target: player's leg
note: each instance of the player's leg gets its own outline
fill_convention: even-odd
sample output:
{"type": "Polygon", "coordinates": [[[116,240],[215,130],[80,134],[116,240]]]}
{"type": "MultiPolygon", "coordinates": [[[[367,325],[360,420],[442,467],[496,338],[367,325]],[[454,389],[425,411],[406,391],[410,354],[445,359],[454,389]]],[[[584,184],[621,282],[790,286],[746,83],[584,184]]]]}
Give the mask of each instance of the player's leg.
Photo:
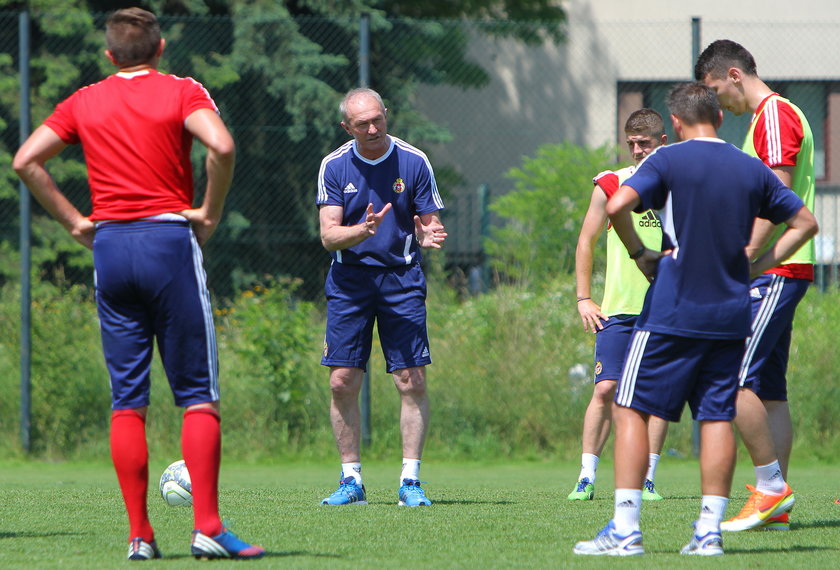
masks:
{"type": "Polygon", "coordinates": [[[259,558],[265,554],[264,548],[243,542],[223,526],[219,512],[218,492],[221,457],[221,431],[219,407],[218,359],[213,315],[201,250],[189,225],[175,222],[154,222],[146,236],[146,256],[135,262],[144,274],[142,285],[154,315],[154,328],[161,358],[176,404],[185,409],[181,432],[182,454],[191,479],[192,488],[194,528],[191,546],[192,554],[198,558],[259,558]]]}
{"type": "Polygon", "coordinates": [[[372,333],[375,316],[374,304],[378,295],[378,277],[381,272],[375,269],[348,267],[338,263],[333,263],[326,279],[327,317],[324,352],[321,364],[330,367],[330,419],[341,463],[341,473],[338,490],[320,502],[325,505],[353,505],[367,504],[362,478],[361,457],[361,415],[359,405],[359,396],[367,363],[370,356],[372,333]]]}
{"type": "Polygon", "coordinates": [[[793,439],[793,432],[792,423],[789,406],[787,401],[775,400],[764,400],[763,403],[767,412],[768,422],[777,454],[783,477],[787,480],[789,462],[792,449],[793,439]]]}
{"type": "Polygon", "coordinates": [[[97,310],[99,315],[104,357],[110,375],[112,398],[110,441],[111,455],[129,519],[129,559],[140,560],[160,557],[147,507],[148,473],[148,451],[145,426],[146,409],[149,403],[149,376],[153,343],[152,325],[141,299],[137,298],[133,282],[134,276],[131,261],[133,235],[129,224],[104,225],[97,231],[94,243],[94,255],[97,310]]]}
{"type": "Polygon", "coordinates": [[[400,428],[402,439],[403,458],[399,481],[399,504],[405,506],[432,505],[420,486],[419,469],[429,423],[429,401],[426,385],[426,367],[431,361],[426,323],[426,284],[425,277],[419,265],[389,270],[381,276],[380,287],[381,296],[377,308],[377,319],[379,336],[386,362],[387,371],[391,372],[400,398],[400,428]]]}
{"type": "Polygon", "coordinates": [[[649,450],[648,468],[645,477],[642,496],[643,500],[661,500],[662,496],[656,491],[655,484],[655,478],[656,472],[661,455],[668,429],[668,422],[661,418],[654,416],[650,416],[648,423],[648,434],[649,450]]]}
{"type": "Polygon", "coordinates": [[[574,490],[566,497],[570,500],[590,500],[594,498],[597,468],[603,448],[609,436],[612,422],[612,402],[615,392],[616,380],[604,379],[596,383],[584,416],[582,435],[581,469],[574,490]]]}

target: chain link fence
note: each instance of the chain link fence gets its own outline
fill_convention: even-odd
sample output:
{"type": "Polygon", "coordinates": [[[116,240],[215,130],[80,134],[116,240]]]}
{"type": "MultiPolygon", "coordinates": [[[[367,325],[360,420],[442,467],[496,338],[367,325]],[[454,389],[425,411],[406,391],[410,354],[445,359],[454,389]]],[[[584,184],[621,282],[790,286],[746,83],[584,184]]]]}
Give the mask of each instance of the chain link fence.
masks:
{"type": "MultiPolygon", "coordinates": [[[[487,213],[488,202],[514,187],[505,173],[543,145],[570,141],[588,146],[613,145],[621,152],[623,119],[635,109],[646,105],[666,114],[664,98],[673,82],[691,78],[697,30],[690,21],[594,23],[570,19],[562,42],[544,39],[537,24],[400,20],[375,17],[370,28],[370,86],[381,92],[389,109],[389,131],[428,151],[447,205],[444,216],[450,235],[445,257],[448,268],[460,273],[473,291],[487,284],[482,242],[490,226],[501,221],[487,213]]],[[[214,98],[238,145],[237,171],[223,223],[206,248],[206,262],[212,289],[225,298],[271,274],[301,278],[300,295],[319,299],[329,259],[319,242],[315,193],[320,158],[346,140],[337,109],[342,94],[359,83],[359,20],[244,15],[239,17],[160,17],[167,48],[160,70],[201,80],[214,98]]],[[[839,254],[836,244],[840,167],[831,168],[830,143],[840,144],[840,82],[817,61],[831,52],[812,53],[807,66],[801,66],[801,53],[780,47],[780,39],[824,29],[826,24],[709,22],[699,48],[716,38],[729,37],[743,42],[756,56],[762,78],[805,110],[815,134],[820,195],[817,208],[823,231],[819,241],[820,280],[835,280],[839,254]]],[[[104,15],[32,13],[32,120],[36,127],[62,98],[114,71],[102,54],[104,15]]],[[[19,13],[0,13],[0,249],[0,282],[17,278],[18,240],[18,184],[9,162],[19,143],[19,13]]],[[[39,278],[92,283],[90,257],[44,218],[37,206],[32,228],[39,278]]],[[[90,210],[81,149],[71,147],[49,165],[62,190],[84,213],[90,210]]],[[[740,147],[750,117],[726,115],[721,136],[740,147]]],[[[195,145],[196,187],[203,188],[202,149],[195,145]]],[[[580,199],[587,199],[591,188],[582,188],[580,199]]]]}

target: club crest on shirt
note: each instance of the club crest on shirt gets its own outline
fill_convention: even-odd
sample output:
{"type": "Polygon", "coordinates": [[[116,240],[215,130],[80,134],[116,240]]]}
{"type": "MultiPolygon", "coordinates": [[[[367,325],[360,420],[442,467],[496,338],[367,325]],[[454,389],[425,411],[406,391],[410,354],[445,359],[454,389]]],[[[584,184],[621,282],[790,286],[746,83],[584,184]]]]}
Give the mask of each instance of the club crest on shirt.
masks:
{"type": "Polygon", "coordinates": [[[602,365],[601,361],[597,361],[595,365],[594,371],[595,375],[599,375],[602,371],[602,365]]]}
{"type": "Polygon", "coordinates": [[[397,178],[394,183],[392,187],[393,191],[398,194],[401,193],[405,190],[405,186],[404,182],[402,178],[397,178]]]}

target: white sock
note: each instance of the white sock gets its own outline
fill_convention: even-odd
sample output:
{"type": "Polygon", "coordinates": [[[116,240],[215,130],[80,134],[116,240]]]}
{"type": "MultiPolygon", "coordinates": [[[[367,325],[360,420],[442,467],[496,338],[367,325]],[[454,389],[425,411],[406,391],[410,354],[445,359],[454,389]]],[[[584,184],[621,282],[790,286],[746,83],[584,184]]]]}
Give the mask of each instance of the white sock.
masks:
{"type": "Polygon", "coordinates": [[[590,482],[594,484],[596,477],[596,472],[599,461],[599,456],[587,453],[583,453],[581,456],[581,469],[578,481],[584,478],[588,478],[590,482]]]}
{"type": "Polygon", "coordinates": [[[615,527],[617,533],[623,536],[640,529],[639,525],[641,505],[641,489],[615,489],[615,508],[613,520],[615,527]]]}
{"type": "Polygon", "coordinates": [[[655,475],[659,460],[660,460],[660,454],[650,453],[649,456],[649,465],[648,470],[646,475],[646,479],[651,481],[655,481],[655,475]]]}
{"type": "Polygon", "coordinates": [[[355,462],[351,463],[342,463],[342,479],[351,476],[356,480],[356,484],[361,485],[362,483],[362,479],[361,472],[362,468],[360,462],[355,462]]]}
{"type": "Polygon", "coordinates": [[[399,481],[401,484],[403,479],[419,480],[419,472],[421,461],[420,459],[403,458],[402,463],[402,470],[399,481]]]}
{"type": "Polygon", "coordinates": [[[725,512],[729,499],[721,496],[703,495],[701,502],[701,509],[699,517],[696,524],[695,535],[701,537],[710,532],[720,532],[720,524],[725,512]]]}
{"type": "Polygon", "coordinates": [[[783,492],[785,488],[785,481],[781,471],[779,462],[777,460],[767,465],[754,467],[756,479],[756,489],[761,492],[767,494],[779,494],[783,492]]]}

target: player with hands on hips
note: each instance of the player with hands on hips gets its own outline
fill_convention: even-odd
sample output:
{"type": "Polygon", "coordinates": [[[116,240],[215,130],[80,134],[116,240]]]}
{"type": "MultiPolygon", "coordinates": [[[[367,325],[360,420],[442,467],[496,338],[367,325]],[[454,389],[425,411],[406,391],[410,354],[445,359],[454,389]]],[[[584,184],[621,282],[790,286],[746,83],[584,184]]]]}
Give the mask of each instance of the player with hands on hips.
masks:
{"type": "Polygon", "coordinates": [[[158,73],[157,66],[165,47],[155,15],[138,7],[114,11],[106,21],[106,55],[119,72],[73,93],[37,128],[17,152],[12,166],[39,202],[79,243],[93,250],[96,300],[101,327],[103,351],[111,382],[112,402],[110,441],[111,454],[129,521],[128,560],[140,561],[161,557],[147,509],[148,457],[146,418],[150,397],[150,368],[155,340],[177,405],[185,408],[181,436],[182,453],[192,480],[193,513],[192,554],[198,558],[260,558],[266,550],[243,541],[223,526],[218,509],[218,484],[221,455],[221,438],[217,352],[213,315],[200,246],[211,237],[221,219],[224,202],[232,181],[235,158],[235,144],[207,91],[196,80],[158,73]],[[44,166],[69,144],[83,144],[93,209],[89,217],[83,216],[62,193],[44,166]],[[190,151],[194,137],[207,148],[207,181],[202,204],[193,209],[194,192],[190,151]]]}
{"type": "MultiPolygon", "coordinates": [[[[594,498],[597,469],[601,453],[609,435],[612,419],[611,409],[617,381],[620,375],[628,342],[649,284],[628,257],[623,245],[608,221],[606,210],[607,200],[634,171],[639,163],[654,150],[667,141],[661,115],[652,109],[643,108],[631,113],[625,124],[626,145],[636,164],[619,170],[602,172],[593,179],[594,186],[589,205],[579,235],[575,258],[577,306],[585,330],[596,334],[594,389],[583,419],[581,469],[574,489],[568,496],[568,500],[590,500],[594,498]],[[607,254],[604,298],[600,306],[591,299],[591,279],[595,246],[605,228],[607,232],[607,254]]],[[[663,497],[655,490],[655,476],[668,426],[668,422],[653,417],[649,424],[650,449],[648,470],[643,486],[643,500],[659,500],[663,497]]],[[[653,211],[634,216],[634,221],[650,248],[659,247],[663,241],[659,220],[653,211]]],[[[648,252],[656,253],[652,249],[644,251],[646,264],[648,252]]]]}

